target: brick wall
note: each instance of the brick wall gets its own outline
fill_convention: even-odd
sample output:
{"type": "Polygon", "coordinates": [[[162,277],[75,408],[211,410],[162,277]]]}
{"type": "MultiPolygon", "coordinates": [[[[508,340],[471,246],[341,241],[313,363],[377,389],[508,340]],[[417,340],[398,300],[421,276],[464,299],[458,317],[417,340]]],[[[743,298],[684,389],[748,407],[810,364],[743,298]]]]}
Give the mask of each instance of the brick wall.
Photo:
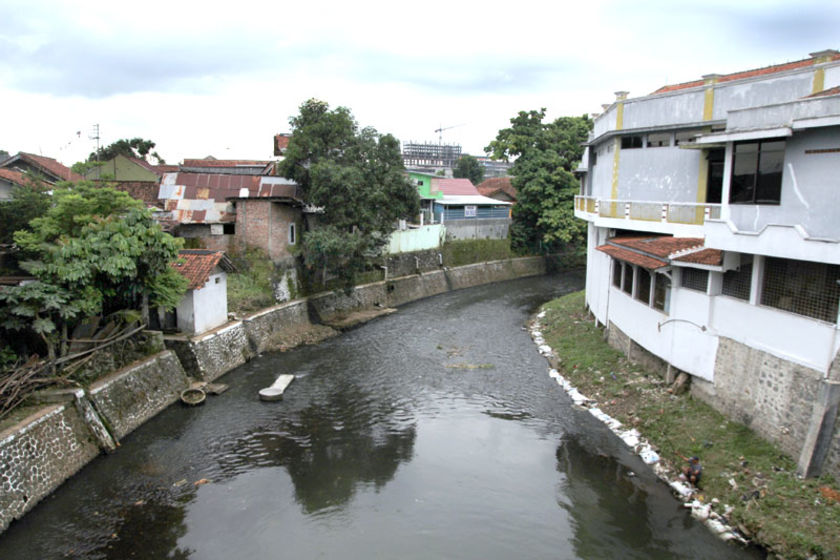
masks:
{"type": "Polygon", "coordinates": [[[295,223],[295,244],[300,243],[301,229],[302,220],[300,210],[292,207],[287,204],[269,200],[253,199],[247,200],[238,200],[236,204],[236,223],[235,244],[238,249],[243,250],[248,247],[257,247],[265,251],[275,263],[285,260],[292,256],[290,250],[289,225],[295,223]]]}

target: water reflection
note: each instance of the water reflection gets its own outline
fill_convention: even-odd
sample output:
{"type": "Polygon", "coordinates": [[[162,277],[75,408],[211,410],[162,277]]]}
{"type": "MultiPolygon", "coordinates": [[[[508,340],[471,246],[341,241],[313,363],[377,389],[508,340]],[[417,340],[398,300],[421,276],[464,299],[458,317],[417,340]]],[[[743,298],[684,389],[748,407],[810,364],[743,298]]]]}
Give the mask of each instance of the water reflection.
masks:
{"type": "Polygon", "coordinates": [[[378,490],[392,479],[400,463],[411,460],[417,428],[403,409],[390,404],[374,401],[356,385],[345,385],[342,390],[329,394],[324,401],[313,403],[299,411],[279,418],[275,426],[250,430],[232,442],[229,449],[222,455],[221,470],[228,476],[247,471],[256,466],[267,467],[282,466],[286,468],[294,485],[296,500],[308,514],[345,504],[352,499],[359,484],[371,484],[378,490]]]}

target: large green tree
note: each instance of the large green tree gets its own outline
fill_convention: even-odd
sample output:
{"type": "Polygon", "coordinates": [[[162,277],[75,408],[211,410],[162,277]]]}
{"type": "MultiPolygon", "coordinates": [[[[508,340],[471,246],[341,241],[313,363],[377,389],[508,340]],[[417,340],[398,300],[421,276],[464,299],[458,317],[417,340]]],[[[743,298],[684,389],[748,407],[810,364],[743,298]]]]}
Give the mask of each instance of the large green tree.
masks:
{"type": "Polygon", "coordinates": [[[516,204],[513,209],[513,222],[511,226],[511,240],[515,249],[527,251],[554,251],[579,247],[585,242],[585,223],[574,218],[574,197],[578,192],[579,184],[572,172],[581,158],[592,123],[588,117],[562,117],[545,123],[545,107],[538,111],[522,111],[510,121],[511,127],[500,130],[496,138],[484,150],[495,159],[514,160],[510,173],[513,177],[512,182],[518,193],[516,204]]]}
{"type": "Polygon", "coordinates": [[[77,321],[89,316],[125,309],[143,310],[150,306],[174,307],[186,288],[186,280],[169,265],[176,260],[182,242],[165,233],[142,204],[125,193],[82,182],[75,184],[64,183],[53,192],[51,205],[43,215],[32,220],[28,229],[15,232],[14,239],[26,257],[19,265],[37,279],[26,285],[0,288],[0,328],[9,331],[29,330],[44,339],[50,358],[59,354],[60,345],[77,321]]]}
{"type": "Polygon", "coordinates": [[[118,155],[145,159],[149,156],[154,157],[158,164],[164,164],[165,162],[156,151],[152,151],[156,145],[155,142],[137,137],[132,139],[121,139],[105,147],[101,147],[89,155],[88,162],[99,162],[111,160],[118,155]]]}
{"type": "Polygon", "coordinates": [[[292,134],[286,154],[279,168],[281,174],[296,181],[307,204],[320,209],[315,227],[303,234],[303,256],[306,265],[312,269],[339,275],[346,289],[353,285],[356,275],[370,265],[373,258],[379,255],[399,219],[415,217],[419,211],[419,198],[416,190],[406,179],[398,140],[389,134],[381,134],[369,127],[360,130],[349,109],[341,107],[331,110],[326,102],[311,99],[301,104],[299,114],[290,119],[292,134]]]}
{"type": "Polygon", "coordinates": [[[465,154],[459,158],[453,171],[453,176],[456,178],[468,178],[475,186],[482,182],[484,175],[484,170],[478,159],[471,155],[465,154]]]}

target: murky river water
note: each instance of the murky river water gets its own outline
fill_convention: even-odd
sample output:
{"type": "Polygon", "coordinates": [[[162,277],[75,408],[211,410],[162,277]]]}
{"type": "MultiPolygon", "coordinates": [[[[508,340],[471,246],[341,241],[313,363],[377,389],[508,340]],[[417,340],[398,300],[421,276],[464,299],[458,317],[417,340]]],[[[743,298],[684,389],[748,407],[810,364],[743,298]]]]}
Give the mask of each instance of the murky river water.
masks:
{"type": "Polygon", "coordinates": [[[589,414],[576,409],[553,380],[523,325],[538,304],[582,286],[582,275],[576,273],[475,288],[420,301],[319,346],[260,357],[222,378],[231,389],[196,409],[174,405],[125,439],[116,455],[101,456],[0,537],[0,559],[93,558],[255,559],[260,558],[421,559],[628,558],[753,558],[757,556],[718,541],[688,515],[636,456],[589,414]],[[256,393],[283,372],[298,375],[281,402],[260,402],[256,393]]]}

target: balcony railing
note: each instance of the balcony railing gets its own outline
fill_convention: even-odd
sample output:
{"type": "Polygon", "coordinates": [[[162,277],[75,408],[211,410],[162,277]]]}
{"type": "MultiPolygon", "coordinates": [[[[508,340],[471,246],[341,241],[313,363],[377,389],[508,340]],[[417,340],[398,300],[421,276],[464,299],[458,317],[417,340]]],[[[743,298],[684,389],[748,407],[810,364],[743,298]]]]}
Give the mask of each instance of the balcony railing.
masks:
{"type": "Polygon", "coordinates": [[[721,214],[721,204],[636,201],[605,199],[599,199],[595,197],[575,196],[575,207],[577,211],[605,218],[623,219],[693,225],[701,225],[710,219],[719,219],[721,214]]]}

